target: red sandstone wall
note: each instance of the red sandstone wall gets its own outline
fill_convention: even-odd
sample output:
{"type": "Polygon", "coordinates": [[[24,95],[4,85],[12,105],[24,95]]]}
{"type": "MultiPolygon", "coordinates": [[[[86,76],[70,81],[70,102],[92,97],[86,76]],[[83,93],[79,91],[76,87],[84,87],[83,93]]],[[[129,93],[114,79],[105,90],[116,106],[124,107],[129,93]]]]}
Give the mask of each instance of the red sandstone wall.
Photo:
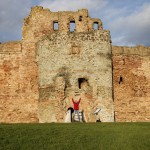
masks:
{"type": "Polygon", "coordinates": [[[25,55],[24,57],[21,51],[22,51],[22,47],[20,42],[7,42],[9,43],[0,44],[0,122],[7,122],[11,123],[24,122],[36,122],[38,121],[37,116],[37,103],[32,93],[34,90],[32,89],[33,85],[32,81],[28,82],[27,77],[27,75],[28,77],[30,72],[25,68],[25,55]]]}
{"type": "Polygon", "coordinates": [[[131,48],[125,47],[120,47],[114,46],[112,47],[113,55],[113,73],[114,95],[114,100],[115,118],[117,122],[144,121],[150,121],[150,48],[148,48],[141,46],[131,48]]]}

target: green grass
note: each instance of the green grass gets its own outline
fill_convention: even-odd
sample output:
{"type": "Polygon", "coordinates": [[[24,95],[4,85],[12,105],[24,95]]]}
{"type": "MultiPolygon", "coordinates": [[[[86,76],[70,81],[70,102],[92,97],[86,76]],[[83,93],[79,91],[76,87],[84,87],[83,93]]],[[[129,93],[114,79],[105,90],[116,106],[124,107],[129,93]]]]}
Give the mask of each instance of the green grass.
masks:
{"type": "Polygon", "coordinates": [[[0,124],[0,150],[150,150],[150,123],[84,123],[62,124],[58,124],[53,123],[49,124],[0,124]]]}

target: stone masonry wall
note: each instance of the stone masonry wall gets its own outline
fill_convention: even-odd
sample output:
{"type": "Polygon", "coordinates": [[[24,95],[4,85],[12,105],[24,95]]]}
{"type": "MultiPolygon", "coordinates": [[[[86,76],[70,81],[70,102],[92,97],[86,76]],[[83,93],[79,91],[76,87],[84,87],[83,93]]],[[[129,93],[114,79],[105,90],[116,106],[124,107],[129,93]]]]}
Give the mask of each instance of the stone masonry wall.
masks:
{"type": "MultiPolygon", "coordinates": [[[[64,87],[66,83],[63,78],[58,77],[55,82],[56,86],[52,85],[47,86],[49,83],[49,81],[42,79],[45,83],[41,85],[41,79],[42,77],[40,73],[44,69],[48,72],[44,74],[48,74],[50,79],[54,76],[49,75],[49,67],[47,66],[50,60],[52,61],[50,67],[60,73],[56,74],[63,74],[66,70],[66,66],[70,68],[69,63],[63,66],[60,64],[59,68],[55,69],[55,65],[52,64],[57,64],[57,59],[64,64],[59,55],[59,53],[54,55],[56,58],[53,60],[48,58],[44,58],[46,62],[41,68],[41,64],[40,60],[36,65],[35,58],[36,46],[38,45],[38,41],[42,42],[41,38],[49,36],[49,34],[52,34],[49,43],[49,47],[53,46],[53,49],[58,49],[62,51],[61,55],[67,56],[65,50],[64,52],[65,44],[67,49],[69,49],[68,46],[70,46],[70,52],[68,52],[68,56],[71,51],[76,55],[81,50],[82,52],[82,43],[79,42],[79,40],[84,41],[88,38],[94,42],[94,37],[88,37],[90,34],[88,35],[82,33],[80,38],[76,40],[74,44],[67,42],[71,37],[67,36],[70,32],[70,23],[75,23],[75,29],[73,34],[69,34],[74,36],[74,33],[91,32],[91,34],[94,30],[94,24],[97,24],[97,30],[102,30],[102,23],[100,19],[94,18],[90,18],[88,14],[88,10],[84,9],[79,10],[75,12],[68,11],[58,12],[52,12],[48,9],[44,9],[41,7],[33,7],[31,11],[29,16],[24,20],[23,33],[22,46],[22,50],[25,55],[27,59],[30,58],[30,62],[25,63],[30,65],[31,68],[34,68],[34,72],[31,71],[28,78],[37,81],[37,76],[39,79],[38,81],[40,86],[39,95],[39,100],[47,98],[47,95],[51,95],[52,99],[56,96],[55,101],[56,105],[66,96],[64,93],[64,87]],[[58,23],[58,29],[54,29],[54,23],[58,23]],[[57,35],[57,39],[55,41],[55,35],[57,35]],[[59,93],[55,94],[57,90],[59,93]],[[77,44],[80,43],[81,46],[77,44]],[[59,88],[56,90],[56,87],[59,88]],[[45,68],[48,67],[47,70],[45,68]],[[58,82],[62,82],[62,84],[58,82]]],[[[49,103],[54,103],[50,101],[39,103],[39,110],[40,122],[58,121],[62,122],[67,108],[63,109],[63,112],[60,105],[58,106],[58,110],[54,110],[53,104],[46,104],[49,103]],[[57,114],[55,116],[52,114],[57,114]],[[47,108],[44,107],[47,106],[47,108]]],[[[110,54],[110,45],[109,32],[105,32],[108,34],[104,36],[102,33],[99,37],[98,35],[96,40],[100,40],[102,42],[103,40],[108,42],[104,49],[107,48],[110,54]]],[[[38,84],[36,84],[35,89],[36,90],[35,95],[38,94],[38,84]]],[[[106,89],[102,88],[103,92],[111,90],[106,88],[106,89]]],[[[65,77],[65,80],[69,80],[69,77],[65,77]]],[[[110,118],[110,113],[107,117],[106,118],[110,118]]],[[[94,47],[89,48],[92,50],[94,47]]],[[[43,52],[46,54],[48,51],[43,52]]],[[[109,66],[111,65],[109,60],[109,66]]],[[[111,82],[109,87],[111,88],[111,82]]],[[[90,92],[89,96],[90,98],[91,94],[90,92]]],[[[40,58],[42,55],[40,53],[40,58]]],[[[73,39],[75,36],[71,38],[73,39]]],[[[43,48],[47,46],[43,46],[43,48]]],[[[79,57],[74,56],[77,58],[79,57]]],[[[106,52],[107,54],[107,49],[106,52]]],[[[111,120],[113,119],[108,119],[111,120]]]]}
{"type": "Polygon", "coordinates": [[[22,46],[21,42],[6,42],[8,43],[0,44],[0,122],[10,123],[25,122],[38,122],[37,113],[37,102],[30,98],[33,96],[29,94],[31,90],[26,80],[26,77],[28,73],[28,71],[25,67],[24,57],[22,53],[22,46]]]}
{"type": "Polygon", "coordinates": [[[95,22],[98,26],[98,30],[102,30],[102,23],[100,19],[96,18],[90,18],[88,14],[88,10],[84,9],[79,10],[75,12],[71,11],[64,11],[56,12],[52,12],[48,9],[43,9],[43,7],[37,6],[32,8],[30,13],[29,16],[24,19],[24,24],[22,29],[22,33],[23,39],[24,41],[24,39],[29,42],[35,42],[43,36],[55,31],[70,32],[70,22],[74,22],[75,24],[75,32],[82,32],[93,31],[94,29],[94,24],[95,22]],[[58,23],[58,30],[55,30],[54,27],[54,23],[58,23]]]}
{"type": "Polygon", "coordinates": [[[82,9],[75,12],[68,11],[58,12],[52,12],[49,10],[38,6],[32,8],[28,17],[24,19],[24,24],[22,30],[22,42],[17,41],[0,44],[0,122],[14,123],[21,122],[63,122],[68,108],[73,107],[71,100],[73,97],[77,101],[81,96],[80,110],[84,110],[84,115],[85,121],[90,122],[96,121],[93,113],[97,108],[101,108],[100,117],[102,122],[109,122],[114,121],[114,109],[115,111],[115,119],[117,122],[130,121],[150,121],[150,104],[149,100],[150,96],[150,48],[141,46],[133,47],[126,47],[112,46],[112,56],[111,53],[110,31],[103,30],[101,20],[96,18],[89,18],[88,10],[82,9]],[[75,28],[74,32],[70,32],[70,23],[75,23],[75,28]],[[58,24],[58,29],[55,29],[54,24],[58,24]],[[93,29],[95,24],[97,25],[97,29],[93,29]],[[112,78],[112,67],[113,69],[113,81],[112,78]]]}
{"type": "Polygon", "coordinates": [[[150,47],[136,46],[138,47],[124,47],[114,46],[112,47],[113,57],[113,73],[114,95],[114,100],[115,118],[117,122],[124,122],[137,121],[141,122],[142,121],[147,122],[145,121],[150,121],[150,47]]]}
{"type": "Polygon", "coordinates": [[[39,41],[37,51],[38,75],[40,97],[39,98],[39,118],[40,122],[64,122],[65,116],[67,109],[73,106],[71,99],[73,98],[77,101],[81,96],[81,101],[80,110],[83,110],[85,115],[85,122],[95,122],[95,117],[93,114],[97,107],[101,109],[100,113],[100,117],[102,122],[110,122],[114,121],[113,109],[112,90],[112,74],[111,55],[111,51],[109,31],[103,30],[97,30],[92,32],[71,33],[59,32],[53,33],[48,36],[44,37],[39,41]],[[82,81],[80,84],[80,80],[82,81]]]}
{"type": "MultiPolygon", "coordinates": [[[[39,100],[38,86],[38,82],[37,77],[39,76],[37,71],[38,69],[35,58],[36,46],[37,45],[39,40],[44,36],[46,36],[54,32],[62,32],[67,33],[65,32],[70,32],[70,23],[73,22],[75,23],[75,28],[74,32],[92,31],[95,30],[93,26],[95,22],[98,26],[98,30],[102,30],[102,23],[100,19],[93,19],[88,16],[88,10],[85,9],[79,10],[76,12],[66,11],[68,12],[51,12],[51,11],[47,9],[43,9],[42,7],[36,6],[38,7],[33,7],[28,17],[26,18],[25,18],[23,27],[22,32],[22,51],[26,59],[25,60],[26,67],[28,71],[28,76],[27,74],[26,80],[28,81],[32,80],[34,84],[34,93],[29,95],[33,95],[33,99],[39,100]],[[58,23],[58,30],[54,30],[54,23],[58,23]]],[[[51,115],[51,113],[47,114],[46,112],[44,115],[51,115]]],[[[40,103],[39,105],[39,111],[41,110],[40,103]]],[[[49,107],[48,111],[52,111],[51,107],[50,109],[49,107]]],[[[61,43],[61,39],[59,42],[61,43]]],[[[40,90],[40,94],[41,96],[41,92],[40,90]]],[[[43,110],[46,111],[46,109],[43,110]]]]}
{"type": "MultiPolygon", "coordinates": [[[[102,31],[102,23],[100,19],[93,19],[88,16],[88,11],[85,9],[79,10],[76,12],[52,12],[48,9],[44,9],[41,7],[33,7],[28,17],[24,21],[22,32],[22,42],[13,42],[5,43],[0,45],[1,57],[0,72],[1,70],[1,80],[0,78],[1,84],[0,111],[0,118],[1,116],[0,122],[38,122],[38,114],[37,110],[41,111],[40,104],[37,103],[42,99],[38,96],[43,94],[42,90],[39,91],[38,82],[38,68],[36,60],[36,49],[39,41],[42,37],[54,32],[65,32],[65,33],[70,32],[70,23],[73,22],[75,23],[75,28],[74,32],[86,32],[94,30],[94,23],[98,25],[97,29],[102,31]],[[58,23],[58,30],[56,31],[54,28],[54,23],[58,23]]],[[[56,83],[57,91],[60,91],[55,96],[59,95],[58,98],[64,95],[60,93],[64,87],[63,86],[64,79],[58,77],[55,82],[56,83]]],[[[71,51],[76,54],[79,50],[75,44],[71,51]]],[[[49,93],[49,88],[56,91],[55,88],[49,87],[46,89],[49,93]]],[[[86,85],[87,80],[85,83],[81,83],[80,87],[81,86],[86,85]]],[[[57,98],[57,103],[61,99],[57,98]]],[[[108,40],[106,35],[106,40],[108,40]]],[[[63,70],[64,73],[64,67],[63,70]]],[[[52,111],[52,109],[49,110],[52,111]]]]}

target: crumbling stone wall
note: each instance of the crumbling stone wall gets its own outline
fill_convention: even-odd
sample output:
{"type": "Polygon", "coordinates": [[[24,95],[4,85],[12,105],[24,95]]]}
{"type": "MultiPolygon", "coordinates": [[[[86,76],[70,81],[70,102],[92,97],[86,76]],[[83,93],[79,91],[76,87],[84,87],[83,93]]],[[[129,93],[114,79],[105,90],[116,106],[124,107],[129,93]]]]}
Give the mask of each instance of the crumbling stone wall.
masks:
{"type": "Polygon", "coordinates": [[[70,22],[74,22],[75,24],[75,32],[82,32],[93,31],[94,29],[93,23],[94,24],[95,22],[98,26],[98,29],[101,30],[102,28],[102,23],[100,19],[94,18],[90,18],[88,14],[88,10],[84,9],[79,10],[76,12],[68,11],[56,12],[52,12],[48,9],[43,9],[43,7],[37,6],[32,8],[30,13],[28,17],[24,19],[23,31],[22,32],[23,39],[24,39],[29,42],[35,42],[43,36],[55,31],[70,32],[70,22]],[[54,27],[54,23],[58,23],[58,30],[55,30],[54,27]]]}
{"type": "Polygon", "coordinates": [[[24,57],[22,53],[22,46],[21,42],[17,41],[19,42],[10,42],[2,44],[0,44],[0,122],[11,122],[15,123],[20,122],[36,122],[38,121],[37,114],[37,102],[32,99],[31,90],[28,85],[28,83],[26,80],[26,76],[28,73],[24,65],[24,57]]]}
{"type": "MultiPolygon", "coordinates": [[[[38,67],[36,63],[35,57],[36,49],[36,45],[38,45],[38,41],[44,36],[46,36],[54,32],[70,32],[70,22],[74,22],[76,26],[75,28],[75,32],[79,32],[90,31],[94,30],[93,24],[95,23],[98,25],[98,29],[102,29],[102,23],[100,19],[93,19],[88,16],[88,11],[85,9],[80,10],[77,12],[68,12],[70,11],[64,12],[51,12],[51,11],[47,9],[43,9],[42,7],[33,7],[29,15],[24,21],[23,29],[22,36],[23,34],[22,43],[22,50],[26,58],[25,60],[26,68],[28,68],[28,75],[27,80],[31,80],[35,82],[36,82],[35,87],[35,93],[34,91],[35,96],[38,95],[46,95],[41,92],[42,91],[41,89],[38,94],[38,81],[37,78],[39,75],[37,71],[38,67]],[[54,25],[56,23],[58,23],[58,30],[55,30],[54,25]]],[[[40,110],[42,109],[40,103],[39,105],[39,114],[41,112],[40,110]]],[[[46,113],[44,115],[52,116],[52,113],[46,113]]],[[[52,89],[52,91],[55,91],[53,86],[49,89],[52,89]]],[[[47,110],[53,112],[52,108],[51,108],[47,110]]],[[[48,88],[46,93],[48,94],[48,90],[49,88],[48,88]]],[[[74,50],[76,54],[76,49],[74,49],[74,50]]],[[[55,100],[59,102],[59,99],[55,100]]],[[[58,41],[61,43],[61,40],[58,41]]],[[[43,92],[45,93],[45,89],[43,92]]],[[[60,114],[59,112],[59,116],[61,116],[60,114]]],[[[62,115],[64,116],[63,112],[62,115]]],[[[46,111],[46,109],[43,110],[46,111]]]]}
{"type": "Polygon", "coordinates": [[[140,121],[150,121],[150,100],[149,102],[150,96],[150,47],[139,46],[133,47],[124,47],[114,46],[112,47],[113,57],[113,73],[114,95],[114,100],[115,118],[117,122],[140,121]]]}
{"type": "Polygon", "coordinates": [[[50,10],[39,7],[33,7],[28,17],[24,21],[22,32],[22,42],[13,42],[1,44],[1,70],[2,74],[1,85],[1,112],[0,114],[1,118],[0,122],[38,122],[38,118],[40,122],[63,122],[67,108],[71,106],[70,98],[83,97],[81,108],[85,110],[86,121],[95,121],[92,113],[97,106],[102,107],[101,121],[113,121],[112,83],[111,68],[111,57],[110,59],[111,52],[109,31],[102,30],[102,23],[100,19],[96,19],[90,18],[86,9],[79,10],[76,12],[51,12],[50,10]],[[70,32],[70,24],[75,22],[75,28],[73,33],[70,32]],[[97,24],[97,31],[94,31],[94,24],[97,24]],[[58,24],[58,29],[55,29],[54,24],[58,24]],[[50,53],[51,61],[46,55],[50,53]],[[99,64],[96,63],[100,60],[101,60],[99,64]],[[104,80],[108,80],[106,84],[104,80]],[[91,75],[92,72],[96,75],[91,75]],[[60,54],[62,57],[58,58],[60,54]]]}
{"type": "Polygon", "coordinates": [[[40,95],[39,99],[40,101],[39,118],[41,122],[56,122],[54,121],[62,122],[64,121],[65,113],[69,107],[73,105],[71,100],[72,98],[77,99],[81,98],[81,110],[84,110],[86,122],[94,122],[95,120],[93,113],[97,107],[101,109],[101,121],[106,122],[113,121],[114,118],[113,113],[112,86],[112,76],[111,53],[110,40],[109,36],[109,32],[104,30],[97,30],[92,32],[73,33],[67,32],[69,33],[61,32],[57,33],[53,33],[48,36],[44,37],[38,42],[37,55],[39,85],[40,95]]]}
{"type": "Polygon", "coordinates": [[[23,41],[29,43],[35,43],[36,58],[38,69],[39,95],[39,116],[40,122],[63,122],[67,109],[72,106],[71,98],[76,98],[82,97],[81,109],[83,109],[85,113],[86,121],[95,121],[93,113],[96,107],[101,107],[101,117],[102,121],[113,121],[114,116],[113,115],[112,86],[112,75],[111,56],[110,35],[109,31],[102,30],[102,23],[100,19],[93,19],[89,17],[87,10],[83,9],[76,12],[51,12],[50,10],[44,9],[41,7],[36,7],[31,10],[30,16],[25,19],[23,30],[23,41]],[[70,32],[70,22],[75,22],[75,28],[74,32],[70,32]],[[58,23],[58,30],[54,30],[54,23],[58,23]],[[96,31],[94,31],[94,24],[97,24],[98,26],[96,31]],[[79,80],[85,80],[79,84],[79,80]]]}
{"type": "Polygon", "coordinates": [[[32,8],[29,16],[25,18],[22,30],[22,41],[4,43],[0,45],[0,122],[63,122],[68,108],[72,107],[71,99],[73,98],[77,100],[81,97],[80,109],[84,111],[85,121],[90,122],[96,121],[93,114],[97,107],[101,109],[99,114],[102,122],[109,122],[114,121],[114,108],[115,110],[115,119],[117,122],[124,121],[150,121],[150,104],[149,100],[150,94],[150,75],[150,48],[148,47],[139,46],[131,48],[129,47],[121,47],[113,46],[111,50],[110,34],[108,30],[103,30],[101,20],[96,18],[90,18],[87,9],[82,9],[75,12],[68,11],[60,12],[52,12],[49,10],[38,6],[32,8]],[[70,23],[75,23],[75,28],[72,33],[70,23]],[[95,30],[94,25],[98,25],[95,30]]]}

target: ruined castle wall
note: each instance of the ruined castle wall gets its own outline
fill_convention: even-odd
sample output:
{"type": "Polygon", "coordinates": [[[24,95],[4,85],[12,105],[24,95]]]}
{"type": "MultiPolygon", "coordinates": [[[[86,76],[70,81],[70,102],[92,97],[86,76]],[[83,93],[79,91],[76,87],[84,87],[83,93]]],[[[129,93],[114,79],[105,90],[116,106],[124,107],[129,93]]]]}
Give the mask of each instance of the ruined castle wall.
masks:
{"type": "Polygon", "coordinates": [[[6,122],[10,123],[19,122],[37,122],[37,105],[34,101],[29,98],[29,91],[32,90],[28,88],[27,83],[25,77],[27,73],[27,71],[25,67],[24,69],[24,64],[22,50],[22,46],[21,42],[8,42],[6,43],[0,44],[0,122],[6,122]]]}
{"type": "MultiPolygon", "coordinates": [[[[68,85],[71,87],[75,84],[73,80],[69,82],[69,74],[74,76],[74,67],[70,61],[72,54],[72,52],[75,57],[76,65],[77,68],[75,72],[82,72],[86,82],[81,84],[84,86],[88,84],[93,81],[86,81],[90,72],[86,73],[88,69],[83,69],[83,67],[78,67],[80,66],[78,61],[80,57],[79,56],[83,49],[82,43],[89,39],[94,42],[90,48],[90,42],[87,47],[91,50],[94,50],[94,46],[97,48],[98,43],[94,45],[95,39],[102,42],[107,43],[107,47],[103,43],[101,46],[102,51],[100,51],[99,58],[97,53],[96,61],[101,57],[108,58],[108,66],[111,66],[109,54],[103,54],[103,50],[110,53],[110,39],[108,31],[102,31],[102,23],[100,19],[93,19],[88,16],[88,11],[85,9],[78,10],[77,12],[64,11],[62,12],[52,12],[48,9],[44,9],[41,7],[33,7],[28,17],[24,21],[22,36],[22,52],[24,56],[25,67],[28,71],[28,75],[26,77],[27,82],[31,80],[35,82],[34,86],[33,99],[40,101],[39,106],[39,110],[40,122],[63,122],[65,113],[67,109],[70,106],[67,101],[65,105],[62,100],[66,101],[67,94],[63,91],[69,91],[67,95],[71,95],[68,85]],[[48,48],[44,40],[46,37],[52,50],[52,54],[45,49],[44,53],[41,49],[41,54],[40,52],[41,47],[37,52],[37,47],[39,44],[39,39],[43,49],[48,48]],[[94,24],[97,24],[97,30],[101,30],[103,34],[98,34],[97,32],[93,35],[94,28],[94,24]],[[74,32],[70,35],[70,30],[71,28],[70,23],[75,23],[75,28],[74,32]],[[58,23],[58,29],[54,29],[54,23],[58,23]],[[68,74],[68,68],[70,68],[73,67],[73,69],[68,74]],[[39,53],[39,57],[35,58],[36,53],[39,53]],[[77,33],[81,33],[81,36],[78,37],[77,33]],[[40,89],[38,94],[38,84],[40,89]],[[63,58],[61,61],[60,53],[63,58]],[[57,64],[57,58],[60,61],[57,64]],[[43,58],[43,54],[47,56],[43,58]],[[62,74],[66,74],[64,78],[62,74]],[[48,76],[46,80],[44,76],[48,76]],[[45,75],[41,74],[43,71],[45,75]],[[86,34],[82,33],[86,31],[86,34]],[[91,34],[87,34],[88,31],[91,34]],[[48,101],[49,98],[52,101],[48,101]],[[57,66],[55,69],[55,64],[57,66]],[[48,36],[51,34],[51,37],[48,36]],[[53,54],[54,50],[55,54],[53,54]],[[66,86],[68,87],[66,90],[66,86]],[[46,54],[50,53],[49,55],[46,54]]],[[[104,105],[106,111],[102,113],[106,116],[102,120],[107,120],[112,121],[112,108],[108,108],[104,105]]],[[[96,95],[98,90],[93,95],[94,88],[97,89],[96,85],[93,89],[90,87],[86,88],[91,92],[87,92],[86,96],[92,99],[97,99],[96,95]]],[[[108,93],[113,93],[110,90],[112,85],[108,82],[109,86],[105,85],[107,87],[99,87],[100,91],[102,90],[104,94],[110,97],[108,93]]],[[[106,75],[106,78],[110,76],[108,80],[110,83],[111,77],[110,70],[107,72],[107,68],[101,65],[102,69],[106,71],[109,75],[106,75]]],[[[91,114],[92,114],[90,106],[90,111],[86,111],[89,120],[91,114]]],[[[98,65],[94,62],[90,61],[94,66],[98,65]]],[[[83,54],[88,56],[89,51],[83,54]]],[[[93,102],[88,101],[86,106],[93,102]]],[[[77,89],[77,93],[80,95],[79,89],[77,89]]],[[[84,60],[82,64],[85,68],[84,60]]],[[[93,80],[96,78],[93,75],[93,80]]],[[[104,83],[104,82],[101,78],[101,82],[104,83]]],[[[103,59],[105,63],[105,59],[103,59]]],[[[101,70],[101,68],[98,69],[101,70]]],[[[75,90],[72,91],[75,92],[75,90]]],[[[112,97],[111,100],[112,103],[112,97]]]]}
{"type": "Polygon", "coordinates": [[[25,18],[22,33],[22,41],[10,42],[0,44],[0,122],[16,123],[19,122],[64,122],[67,109],[73,107],[71,99],[73,98],[77,100],[81,97],[80,111],[82,109],[84,116],[84,121],[89,122],[95,122],[94,112],[98,107],[100,110],[99,115],[102,122],[110,122],[114,121],[114,110],[115,112],[115,120],[118,122],[129,121],[150,121],[150,104],[149,100],[150,96],[150,48],[141,46],[133,47],[126,47],[112,46],[112,52],[111,48],[110,32],[102,29],[102,23],[100,19],[94,18],[90,18],[86,9],[82,9],[75,12],[68,11],[58,12],[51,12],[50,10],[39,7],[33,7],[29,16],[25,18]],[[70,23],[75,23],[75,28],[74,32],[70,32],[71,28],[70,23]],[[58,25],[58,29],[54,27],[54,23],[58,25]],[[97,29],[94,29],[94,25],[97,25],[97,29]],[[112,67],[113,69],[113,81],[112,78],[112,67]]]}
{"type": "Polygon", "coordinates": [[[70,22],[74,22],[75,24],[75,32],[82,32],[93,31],[94,29],[94,23],[98,24],[98,29],[101,30],[102,28],[102,23],[100,19],[94,18],[94,19],[89,17],[88,12],[88,10],[84,9],[79,10],[75,12],[69,11],[52,12],[48,9],[43,9],[43,7],[37,6],[38,7],[33,7],[28,17],[24,19],[23,31],[22,32],[23,40],[25,39],[26,41],[33,42],[37,41],[41,36],[46,35],[57,30],[54,29],[54,23],[58,23],[58,30],[56,31],[69,32],[70,32],[70,22]]]}
{"type": "Polygon", "coordinates": [[[39,41],[37,49],[38,78],[40,91],[39,104],[39,116],[40,122],[64,122],[65,113],[69,107],[73,107],[71,99],[73,98],[77,100],[81,97],[80,110],[84,110],[85,117],[85,121],[90,122],[96,122],[93,113],[97,108],[101,108],[101,121],[106,122],[110,122],[114,120],[113,111],[112,88],[112,74],[111,55],[111,51],[109,31],[103,30],[98,30],[91,32],[72,33],[66,32],[56,32],[44,37],[39,41]]]}
{"type": "Polygon", "coordinates": [[[112,47],[113,57],[113,73],[114,95],[114,100],[115,118],[117,122],[143,121],[150,121],[150,74],[150,48],[148,47],[139,46],[135,47],[124,47],[114,46],[112,47]]]}
{"type": "MultiPolygon", "coordinates": [[[[39,76],[37,71],[38,69],[35,56],[36,56],[36,46],[38,42],[42,37],[54,32],[57,33],[57,32],[70,33],[70,27],[71,29],[70,23],[73,22],[75,23],[75,28],[74,32],[82,32],[93,31],[94,29],[93,25],[95,22],[98,26],[98,29],[101,30],[102,28],[102,23],[100,19],[93,19],[88,16],[88,11],[85,9],[79,10],[76,12],[66,11],[68,12],[62,11],[64,12],[51,12],[51,11],[47,9],[43,9],[42,7],[33,7],[28,17],[26,18],[25,18],[23,27],[22,32],[22,52],[24,56],[25,67],[28,71],[28,73],[26,77],[26,82],[30,83],[30,79],[34,85],[34,89],[32,94],[33,98],[32,99],[38,100],[39,98],[37,77],[39,76]],[[58,24],[58,28],[56,31],[54,27],[54,22],[58,24]]],[[[63,38],[64,37],[60,37],[59,43],[61,43],[61,38],[63,38]]],[[[30,84],[27,84],[30,86],[27,88],[31,89],[30,84]]],[[[51,108],[47,110],[52,110],[51,108]]],[[[45,108],[44,111],[46,111],[45,108]]],[[[51,113],[47,114],[48,115],[51,113]]]]}

